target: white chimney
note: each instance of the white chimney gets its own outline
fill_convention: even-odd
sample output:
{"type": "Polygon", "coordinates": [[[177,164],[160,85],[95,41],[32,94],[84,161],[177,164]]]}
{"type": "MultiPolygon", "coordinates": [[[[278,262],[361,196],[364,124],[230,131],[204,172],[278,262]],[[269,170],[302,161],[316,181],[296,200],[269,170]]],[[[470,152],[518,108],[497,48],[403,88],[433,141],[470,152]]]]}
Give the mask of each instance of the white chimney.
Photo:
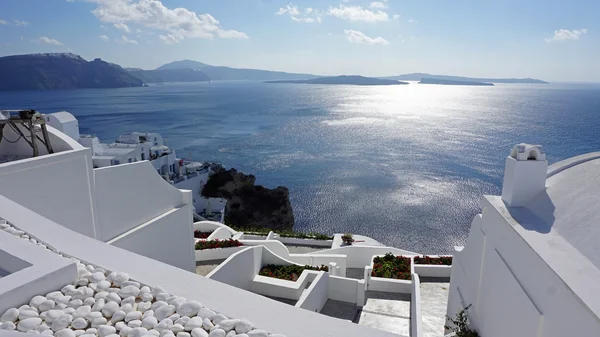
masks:
{"type": "Polygon", "coordinates": [[[502,191],[502,199],[508,206],[517,207],[524,206],[541,192],[545,191],[548,165],[542,145],[521,144],[515,145],[506,161],[502,191]]]}

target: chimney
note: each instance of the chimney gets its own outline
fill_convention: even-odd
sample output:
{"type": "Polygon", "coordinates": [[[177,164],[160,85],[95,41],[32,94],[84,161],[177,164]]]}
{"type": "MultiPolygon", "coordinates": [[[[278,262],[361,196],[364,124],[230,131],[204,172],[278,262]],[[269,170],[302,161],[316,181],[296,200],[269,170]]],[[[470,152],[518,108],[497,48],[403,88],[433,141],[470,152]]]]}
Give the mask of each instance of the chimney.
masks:
{"type": "Polygon", "coordinates": [[[543,191],[545,191],[548,165],[545,154],[541,145],[534,145],[522,143],[514,146],[506,161],[502,191],[502,199],[508,206],[515,207],[521,207],[525,205],[543,191]]]}

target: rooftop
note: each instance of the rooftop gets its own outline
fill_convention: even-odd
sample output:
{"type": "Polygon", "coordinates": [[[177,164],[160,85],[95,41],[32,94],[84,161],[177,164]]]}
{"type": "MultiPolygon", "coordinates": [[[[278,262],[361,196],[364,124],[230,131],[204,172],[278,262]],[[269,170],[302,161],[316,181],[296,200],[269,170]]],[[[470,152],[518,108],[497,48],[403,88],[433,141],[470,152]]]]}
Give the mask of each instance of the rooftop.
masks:
{"type": "Polygon", "coordinates": [[[600,299],[597,294],[597,282],[600,278],[600,232],[597,227],[600,214],[600,153],[591,153],[559,162],[549,167],[545,191],[539,194],[524,207],[507,207],[500,197],[486,196],[489,202],[500,212],[516,231],[598,317],[600,314],[600,299]]]}

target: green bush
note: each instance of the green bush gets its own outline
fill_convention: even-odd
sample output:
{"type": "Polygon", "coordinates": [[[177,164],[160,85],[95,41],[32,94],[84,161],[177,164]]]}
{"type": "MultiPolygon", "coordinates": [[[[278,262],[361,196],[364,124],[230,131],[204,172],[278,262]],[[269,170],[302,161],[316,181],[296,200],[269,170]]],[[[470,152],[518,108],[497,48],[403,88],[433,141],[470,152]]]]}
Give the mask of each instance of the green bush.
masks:
{"type": "Polygon", "coordinates": [[[237,240],[230,239],[226,240],[221,240],[217,239],[215,240],[205,241],[201,241],[197,242],[195,246],[195,250],[215,249],[219,248],[223,248],[238,247],[243,245],[242,243],[237,240]]]}
{"type": "Polygon", "coordinates": [[[452,256],[438,257],[422,256],[424,257],[415,257],[414,259],[414,263],[417,264],[442,265],[452,265],[452,256]]]}
{"type": "Polygon", "coordinates": [[[374,264],[371,276],[377,277],[399,279],[407,280],[411,280],[411,259],[406,257],[400,256],[396,256],[391,253],[387,253],[384,257],[378,256],[373,259],[374,264]]]}
{"type": "Polygon", "coordinates": [[[293,281],[296,281],[304,270],[324,271],[328,272],[328,267],[323,265],[319,267],[309,266],[290,265],[286,266],[270,264],[260,269],[259,275],[269,277],[293,281]]]}
{"type": "Polygon", "coordinates": [[[316,233],[312,232],[308,233],[304,233],[286,229],[282,230],[276,230],[268,228],[262,227],[243,227],[227,225],[236,230],[243,232],[249,235],[260,235],[265,236],[271,231],[278,234],[282,237],[297,238],[305,239],[326,240],[332,240],[334,237],[321,233],[316,233]]]}
{"type": "Polygon", "coordinates": [[[468,326],[466,311],[471,307],[471,303],[465,308],[456,314],[456,319],[452,319],[452,318],[446,315],[446,320],[452,324],[452,326],[445,325],[444,328],[452,332],[454,332],[456,337],[479,337],[479,333],[468,326]]]}

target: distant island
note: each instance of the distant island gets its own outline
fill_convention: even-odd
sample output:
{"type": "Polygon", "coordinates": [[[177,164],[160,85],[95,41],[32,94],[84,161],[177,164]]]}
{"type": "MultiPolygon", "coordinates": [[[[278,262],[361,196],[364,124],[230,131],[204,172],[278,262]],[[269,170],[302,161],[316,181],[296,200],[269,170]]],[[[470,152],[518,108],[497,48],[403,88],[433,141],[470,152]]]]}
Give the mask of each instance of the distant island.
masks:
{"type": "Polygon", "coordinates": [[[434,78],[422,78],[419,84],[425,84],[448,85],[453,85],[476,86],[495,86],[493,85],[495,84],[491,83],[472,81],[462,81],[450,80],[434,78]]]}
{"type": "Polygon", "coordinates": [[[365,86],[382,85],[397,85],[410,84],[406,82],[402,82],[395,80],[391,80],[365,77],[361,76],[350,76],[342,75],[344,76],[326,77],[321,77],[312,79],[304,80],[289,80],[267,81],[264,83],[283,83],[306,84],[322,84],[345,85],[361,85],[365,86]]]}
{"type": "Polygon", "coordinates": [[[143,82],[130,74],[118,65],[106,62],[99,59],[88,62],[80,56],[70,53],[49,53],[45,54],[34,54],[0,57],[0,90],[37,90],[60,89],[95,88],[141,87],[143,82]]]}
{"type": "Polygon", "coordinates": [[[424,78],[444,80],[455,81],[479,82],[502,83],[534,84],[547,84],[549,83],[538,79],[526,78],[476,78],[455,76],[443,75],[434,75],[426,73],[412,73],[410,74],[405,74],[396,76],[386,77],[382,77],[385,79],[399,80],[406,81],[420,81],[424,78]]]}

